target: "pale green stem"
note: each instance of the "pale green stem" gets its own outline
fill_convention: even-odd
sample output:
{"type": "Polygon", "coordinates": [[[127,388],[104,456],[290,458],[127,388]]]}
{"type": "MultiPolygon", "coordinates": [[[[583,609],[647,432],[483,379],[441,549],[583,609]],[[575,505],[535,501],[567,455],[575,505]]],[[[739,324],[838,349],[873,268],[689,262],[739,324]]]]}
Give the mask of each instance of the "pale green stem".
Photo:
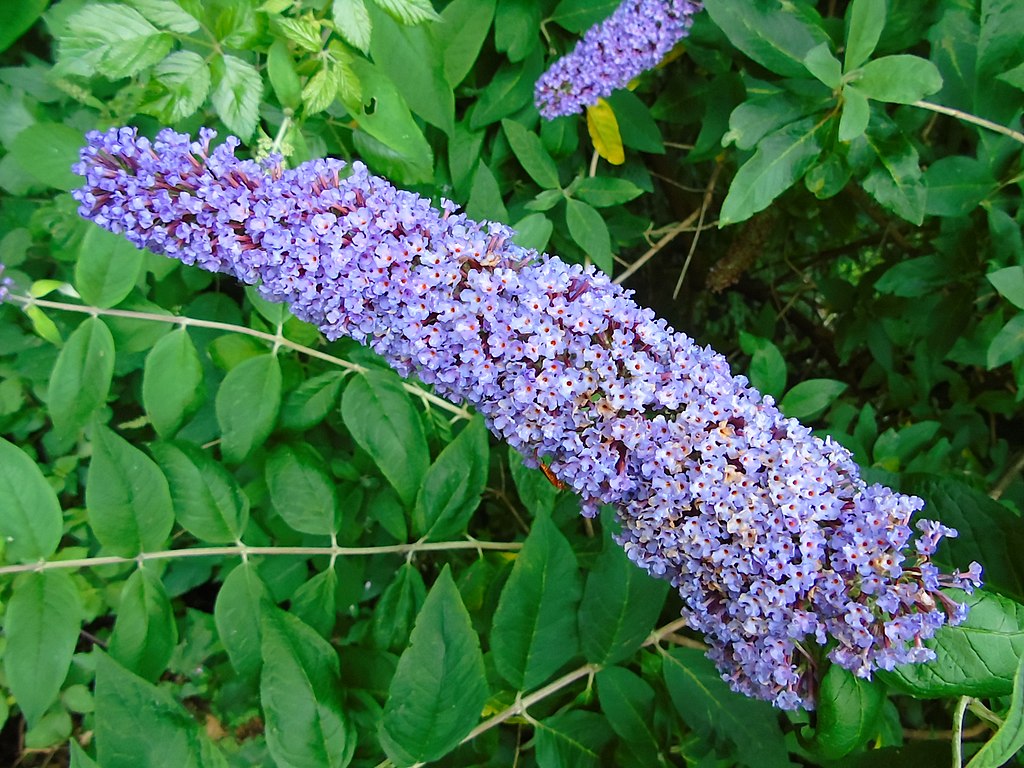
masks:
{"type": "Polygon", "coordinates": [[[402,554],[432,551],[475,550],[515,551],[522,549],[522,542],[489,542],[472,539],[461,541],[423,542],[363,547],[328,546],[321,547],[303,546],[256,546],[238,545],[144,552],[132,557],[104,556],[63,560],[54,560],[0,567],[0,575],[63,569],[74,569],[135,563],[140,565],[147,561],[210,557],[237,557],[246,558],[256,556],[323,556],[332,558],[389,554],[402,554]]]}
{"type": "MultiPolygon", "coordinates": [[[[106,316],[179,325],[185,327],[205,328],[237,333],[253,337],[266,342],[272,346],[279,345],[300,353],[331,363],[349,372],[366,372],[365,367],[307,346],[299,344],[278,334],[272,334],[233,324],[172,315],[166,315],[128,310],[108,309],[53,301],[11,294],[7,299],[12,302],[22,304],[26,307],[34,306],[95,316],[106,316]]],[[[403,382],[402,387],[411,394],[459,417],[467,420],[473,417],[467,408],[455,405],[434,394],[408,382],[403,382]]]]}
{"type": "Polygon", "coordinates": [[[994,122],[960,110],[921,100],[913,103],[913,106],[956,118],[961,120],[1009,137],[1024,145],[1024,133],[1015,130],[994,122]]]}
{"type": "Polygon", "coordinates": [[[963,696],[958,701],[953,715],[951,744],[952,742],[952,764],[953,768],[962,768],[962,743],[963,721],[966,710],[973,697],[963,696]]]}

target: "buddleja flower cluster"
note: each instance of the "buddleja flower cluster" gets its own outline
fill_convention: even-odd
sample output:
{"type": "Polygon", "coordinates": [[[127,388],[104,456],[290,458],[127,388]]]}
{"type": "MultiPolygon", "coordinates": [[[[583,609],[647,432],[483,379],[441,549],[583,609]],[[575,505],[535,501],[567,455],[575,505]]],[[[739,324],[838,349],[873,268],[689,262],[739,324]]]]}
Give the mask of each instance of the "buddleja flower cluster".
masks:
{"type": "Polygon", "coordinates": [[[929,560],[939,540],[956,532],[932,521],[917,523],[922,533],[909,552],[911,517],[922,501],[862,481],[848,451],[781,414],[775,404],[729,372],[725,358],[674,331],[594,268],[571,265],[512,244],[513,231],[497,223],[470,221],[446,200],[439,208],[368,173],[363,164],[320,159],[287,171],[274,159],[262,164],[234,158],[235,138],[211,150],[212,131],[203,130],[198,141],[164,130],[153,143],[124,128],[91,133],[76,170],[87,181],[75,194],[83,216],[145,248],[257,285],[266,299],[288,303],[295,315],[318,326],[329,339],[348,335],[371,346],[404,375],[414,374],[453,401],[468,401],[485,416],[490,429],[537,465],[542,462],[582,498],[584,514],[594,515],[602,504],[615,505],[622,523],[621,543],[635,563],[678,588],[689,624],[707,635],[711,656],[734,689],[787,708],[813,706],[816,660],[823,655],[861,676],[934,655],[921,644],[945,623],[961,622],[966,610],[938,591],[943,585],[978,586],[981,567],[943,577],[929,560]]]}
{"type": "Polygon", "coordinates": [[[654,68],[689,31],[693,16],[703,5],[697,0],[625,0],[609,18],[588,30],[572,52],[555,62],[535,84],[535,102],[542,116],[549,119],[577,113],[597,103],[598,98],[609,96],[614,90],[624,88],[634,78],[646,71],[654,68]]]}

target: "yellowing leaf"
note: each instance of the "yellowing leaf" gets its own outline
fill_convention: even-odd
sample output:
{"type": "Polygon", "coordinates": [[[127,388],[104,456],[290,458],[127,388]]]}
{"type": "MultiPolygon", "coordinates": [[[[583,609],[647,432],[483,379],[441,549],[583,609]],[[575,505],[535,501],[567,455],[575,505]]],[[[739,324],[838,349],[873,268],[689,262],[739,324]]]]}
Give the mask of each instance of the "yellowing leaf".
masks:
{"type": "Polygon", "coordinates": [[[624,150],[617,120],[611,106],[603,99],[599,99],[597,105],[587,108],[587,122],[588,130],[597,153],[608,162],[614,165],[620,165],[624,163],[624,150]]]}

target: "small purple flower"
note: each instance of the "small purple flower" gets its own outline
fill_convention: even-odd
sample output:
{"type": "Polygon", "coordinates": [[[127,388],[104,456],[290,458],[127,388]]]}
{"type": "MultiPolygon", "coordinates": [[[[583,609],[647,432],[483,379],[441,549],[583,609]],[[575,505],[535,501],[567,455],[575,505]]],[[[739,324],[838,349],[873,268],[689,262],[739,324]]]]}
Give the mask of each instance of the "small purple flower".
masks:
{"type": "Polygon", "coordinates": [[[548,119],[577,113],[618,89],[625,88],[633,78],[655,67],[689,31],[693,15],[703,7],[699,0],[626,0],[603,22],[589,29],[573,51],[555,62],[538,80],[535,87],[535,102],[542,116],[548,119]]]}
{"type": "Polygon", "coordinates": [[[235,138],[211,150],[212,131],[202,131],[198,143],[166,129],[153,142],[124,127],[90,134],[76,169],[86,184],[73,193],[83,216],[139,245],[258,286],[265,299],[288,303],[295,315],[316,325],[330,339],[348,335],[372,347],[403,375],[415,374],[452,402],[467,401],[483,414],[491,431],[519,450],[533,467],[541,463],[582,498],[583,514],[594,515],[603,503],[615,506],[623,528],[619,538],[629,557],[654,576],[669,580],[683,599],[682,615],[708,639],[709,654],[733,689],[786,708],[813,707],[821,654],[860,676],[933,655],[923,644],[940,626],[962,622],[966,609],[938,590],[949,585],[971,590],[980,584],[980,565],[945,577],[929,560],[940,540],[955,533],[939,523],[924,522],[912,553],[910,520],[924,502],[863,481],[849,451],[829,439],[821,440],[730,371],[724,358],[671,328],[600,272],[521,248],[511,242],[513,231],[497,223],[471,221],[445,200],[440,209],[355,165],[327,158],[286,170],[273,158],[262,164],[234,158],[235,138]]]}
{"type": "Polygon", "coordinates": [[[4,277],[5,265],[0,261],[0,305],[6,300],[10,293],[10,289],[14,282],[8,277],[4,277]]]}

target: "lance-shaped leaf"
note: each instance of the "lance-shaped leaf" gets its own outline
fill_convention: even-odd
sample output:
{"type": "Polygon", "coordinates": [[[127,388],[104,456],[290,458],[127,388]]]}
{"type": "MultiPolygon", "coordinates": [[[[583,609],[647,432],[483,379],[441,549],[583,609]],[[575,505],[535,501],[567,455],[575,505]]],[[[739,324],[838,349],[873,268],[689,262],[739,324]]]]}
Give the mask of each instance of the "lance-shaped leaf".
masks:
{"type": "Polygon", "coordinates": [[[596,680],[601,708],[615,733],[627,744],[642,765],[656,764],[660,750],[660,740],[654,730],[655,691],[644,679],[623,667],[608,667],[597,673],[596,680]]]}
{"type": "Polygon", "coordinates": [[[488,693],[483,661],[478,638],[447,565],[431,589],[424,603],[412,632],[409,645],[401,657],[389,690],[379,732],[381,743],[390,759],[400,766],[438,759],[456,747],[477,722],[488,693]]]}
{"type": "Polygon", "coordinates": [[[536,519],[501,593],[494,618],[491,642],[496,668],[503,677],[520,691],[532,689],[544,681],[578,653],[579,641],[576,613],[582,591],[580,577],[572,547],[551,520],[547,516],[536,519]]]}
{"type": "Polygon", "coordinates": [[[152,568],[140,568],[133,573],[124,585],[109,648],[110,655],[128,669],[154,683],[163,673],[177,643],[178,635],[172,608],[162,581],[152,568]]]}
{"type": "Polygon", "coordinates": [[[467,523],[478,506],[486,484],[489,466],[488,434],[482,418],[476,416],[441,453],[425,474],[413,512],[413,529],[417,536],[426,536],[434,540],[441,540],[464,533],[467,523]]]}
{"type": "Polygon", "coordinates": [[[214,607],[214,616],[219,637],[227,652],[230,662],[238,674],[245,677],[257,674],[261,665],[261,629],[260,618],[264,610],[264,603],[271,603],[270,594],[251,563],[245,562],[233,569],[219,590],[214,607]]]}
{"type": "Polygon", "coordinates": [[[58,437],[66,441],[74,440],[93,414],[106,400],[112,380],[115,354],[114,341],[109,329],[102,320],[96,317],[90,317],[81,323],[71,335],[58,356],[49,383],[47,395],[47,405],[58,437]]]}
{"type": "Polygon", "coordinates": [[[20,448],[0,437],[0,534],[6,546],[6,557],[9,561],[26,562],[46,559],[56,551],[63,529],[62,512],[56,495],[36,463],[20,448]]]}
{"type": "Polygon", "coordinates": [[[262,657],[263,663],[260,681],[260,698],[266,722],[267,747],[279,768],[306,768],[310,766],[340,768],[349,762],[354,745],[348,734],[342,712],[338,656],[332,646],[312,629],[291,615],[265,602],[260,619],[262,657]]]}
{"type": "Polygon", "coordinates": [[[265,475],[273,506],[289,526],[297,531],[314,535],[330,535],[336,531],[339,523],[339,506],[334,482],[323,467],[325,462],[311,447],[302,444],[277,446],[266,461],[265,475]]]}
{"type": "Polygon", "coordinates": [[[607,722],[602,716],[592,712],[576,710],[559,713],[538,723],[536,727],[536,743],[537,763],[540,768],[561,768],[568,765],[577,768],[598,768],[601,751],[611,738],[607,722]]]}
{"type": "Polygon", "coordinates": [[[78,638],[83,612],[78,590],[69,573],[58,570],[24,574],[16,581],[5,613],[3,628],[6,641],[3,661],[7,684],[30,727],[35,725],[56,699],[67,674],[78,638]]]}
{"type": "Polygon", "coordinates": [[[230,370],[221,384],[216,397],[216,413],[223,435],[221,449],[225,459],[232,463],[240,463],[254,450],[264,442],[271,432],[277,419],[281,398],[281,368],[277,357],[272,354],[263,354],[245,360],[230,370]]]}
{"type": "Polygon", "coordinates": [[[167,480],[157,465],[147,455],[107,428],[97,424],[93,429],[93,455],[90,465],[85,494],[89,522],[97,538],[112,553],[128,556],[161,549],[165,543],[173,526],[174,514],[167,480]]]}
{"type": "Polygon", "coordinates": [[[502,121],[502,127],[513,151],[520,163],[534,181],[544,189],[557,189],[560,185],[557,166],[544,146],[539,136],[515,120],[507,119],[502,121]]]}

